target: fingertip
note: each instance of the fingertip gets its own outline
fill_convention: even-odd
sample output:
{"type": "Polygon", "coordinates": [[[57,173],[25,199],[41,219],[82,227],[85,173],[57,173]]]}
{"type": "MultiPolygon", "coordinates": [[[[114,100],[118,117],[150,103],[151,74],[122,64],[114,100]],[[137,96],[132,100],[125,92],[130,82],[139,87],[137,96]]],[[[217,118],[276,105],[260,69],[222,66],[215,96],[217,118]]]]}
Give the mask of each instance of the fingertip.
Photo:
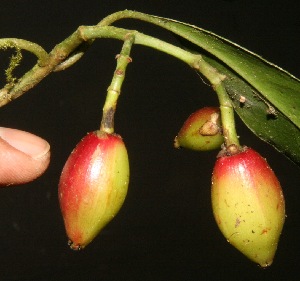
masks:
{"type": "Polygon", "coordinates": [[[40,137],[25,131],[10,128],[0,127],[0,137],[16,149],[22,152],[35,159],[42,157],[47,154],[50,149],[50,146],[48,142],[40,137]]]}
{"type": "Polygon", "coordinates": [[[43,174],[49,165],[50,161],[50,146],[48,142],[39,137],[24,131],[0,127],[0,185],[4,186],[22,184],[29,182],[37,178],[43,174]]]}

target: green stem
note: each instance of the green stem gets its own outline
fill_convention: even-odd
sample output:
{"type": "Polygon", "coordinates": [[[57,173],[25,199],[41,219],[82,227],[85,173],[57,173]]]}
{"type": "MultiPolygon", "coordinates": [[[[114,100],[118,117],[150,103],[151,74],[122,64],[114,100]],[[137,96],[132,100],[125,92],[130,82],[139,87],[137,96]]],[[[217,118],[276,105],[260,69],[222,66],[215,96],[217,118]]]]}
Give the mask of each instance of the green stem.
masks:
{"type": "MultiPolygon", "coordinates": [[[[227,94],[222,82],[226,77],[218,72],[218,71],[205,61],[198,54],[198,59],[196,59],[195,55],[190,53],[185,53],[180,50],[179,52],[174,52],[174,46],[166,49],[160,46],[160,50],[168,50],[168,53],[187,63],[198,71],[208,79],[217,93],[219,99],[222,123],[225,145],[228,150],[233,147],[232,153],[235,153],[235,149],[239,150],[241,149],[235,127],[234,112],[231,101],[227,94]]],[[[124,19],[126,18],[142,20],[159,26],[169,30],[181,36],[182,36],[182,32],[178,32],[178,30],[160,18],[135,11],[125,10],[110,15],[102,20],[97,26],[107,26],[118,20],[124,19]]],[[[141,44],[146,45],[153,48],[155,46],[148,44],[152,41],[144,37],[141,40],[141,44]]],[[[136,43],[140,42],[139,39],[140,33],[137,34],[136,43]]],[[[189,34],[185,34],[185,39],[188,39],[189,34]]]]}
{"type": "Polygon", "coordinates": [[[119,55],[117,55],[117,65],[110,86],[108,87],[106,99],[103,109],[103,114],[101,123],[100,130],[110,134],[114,133],[114,117],[118,98],[121,92],[121,88],[125,77],[126,68],[131,61],[130,53],[132,46],[134,42],[134,33],[128,33],[125,38],[123,46],[121,51],[119,55]]]}
{"type": "Polygon", "coordinates": [[[219,101],[220,105],[221,117],[223,133],[224,136],[226,149],[230,150],[232,151],[227,151],[231,154],[234,154],[238,152],[241,148],[237,134],[236,129],[234,115],[234,111],[231,100],[230,99],[222,82],[214,86],[214,88],[218,96],[219,101]]]}
{"type": "MultiPolygon", "coordinates": [[[[33,87],[52,72],[56,70],[58,66],[62,64],[70,55],[82,45],[97,38],[112,38],[120,40],[124,40],[127,34],[132,32],[135,36],[135,44],[138,44],[150,47],[166,53],[175,57],[186,63],[192,67],[199,70],[205,76],[207,72],[211,72],[212,67],[203,61],[201,55],[193,54],[183,49],[158,39],[143,34],[139,32],[108,26],[81,26],[72,35],[56,46],[47,56],[40,59],[38,63],[17,82],[11,90],[4,89],[0,90],[0,107],[15,99],[33,87]]],[[[214,76],[218,81],[218,74],[214,76]]]]}
{"type": "Polygon", "coordinates": [[[88,46],[97,38],[112,38],[125,41],[120,55],[117,61],[117,68],[113,77],[112,83],[108,89],[107,98],[103,110],[103,117],[101,123],[100,129],[108,133],[113,133],[114,129],[114,116],[118,97],[119,97],[127,66],[130,60],[129,56],[132,44],[140,44],[166,53],[186,63],[190,66],[198,71],[209,80],[219,97],[223,131],[227,148],[231,146],[240,147],[235,128],[234,113],[230,100],[222,83],[226,77],[220,73],[202,58],[201,54],[195,54],[181,48],[142,33],[115,27],[109,25],[118,20],[125,18],[133,18],[149,22],[169,30],[187,39],[187,35],[182,33],[162,19],[157,17],[133,11],[127,10],[115,13],[105,18],[96,26],[81,26],[70,36],[54,48],[49,55],[39,46],[28,41],[17,39],[4,39],[0,40],[0,47],[5,48],[5,46],[23,48],[35,54],[39,59],[38,63],[28,72],[10,89],[5,88],[0,91],[0,107],[5,104],[21,95],[53,71],[63,70],[76,62],[81,57],[88,46]]]}
{"type": "Polygon", "coordinates": [[[22,49],[32,53],[33,54],[40,60],[44,60],[47,56],[48,54],[41,46],[37,44],[26,40],[14,38],[2,38],[4,39],[0,39],[0,49],[15,48],[22,49]]]}
{"type": "Polygon", "coordinates": [[[213,84],[211,85],[217,84],[225,78],[225,76],[219,73],[217,70],[204,60],[200,54],[195,54],[166,42],[156,38],[149,36],[137,31],[131,31],[124,29],[108,26],[100,27],[102,26],[83,26],[79,28],[81,36],[87,41],[92,40],[96,38],[113,38],[121,40],[124,40],[126,34],[130,33],[134,34],[135,39],[134,44],[138,44],[152,48],[170,55],[182,61],[201,73],[203,75],[213,84]]]}
{"type": "MultiPolygon", "coordinates": [[[[80,48],[87,45],[97,38],[112,38],[120,40],[126,40],[126,37],[129,33],[134,35],[134,43],[150,47],[168,54],[186,63],[193,68],[197,70],[209,80],[213,86],[219,85],[226,76],[219,73],[198,54],[194,54],[188,51],[163,41],[136,31],[132,31],[120,28],[113,27],[108,25],[116,20],[127,17],[136,18],[156,24],[166,28],[163,21],[159,18],[136,12],[128,11],[124,11],[113,14],[102,21],[96,26],[80,26],[72,35],[56,46],[45,58],[43,55],[38,64],[33,67],[30,71],[26,73],[12,89],[4,89],[0,90],[0,107],[6,104],[10,101],[20,96],[25,92],[34,86],[49,74],[54,71],[63,69],[75,62],[81,57],[82,52],[76,53],[80,48]],[[75,59],[71,58],[75,51],[76,55],[75,59]]],[[[103,125],[103,128],[112,127],[112,125],[103,125]]],[[[110,96],[108,100],[112,99],[110,96]]]]}
{"type": "Polygon", "coordinates": [[[126,34],[130,33],[134,34],[135,38],[134,44],[143,45],[152,48],[170,55],[186,63],[194,68],[198,68],[198,61],[202,59],[200,55],[196,55],[179,47],[173,45],[162,40],[149,36],[137,31],[130,30],[109,26],[99,27],[101,26],[82,26],[79,28],[81,36],[84,40],[89,41],[99,38],[113,38],[115,39],[124,40],[126,34]]]}

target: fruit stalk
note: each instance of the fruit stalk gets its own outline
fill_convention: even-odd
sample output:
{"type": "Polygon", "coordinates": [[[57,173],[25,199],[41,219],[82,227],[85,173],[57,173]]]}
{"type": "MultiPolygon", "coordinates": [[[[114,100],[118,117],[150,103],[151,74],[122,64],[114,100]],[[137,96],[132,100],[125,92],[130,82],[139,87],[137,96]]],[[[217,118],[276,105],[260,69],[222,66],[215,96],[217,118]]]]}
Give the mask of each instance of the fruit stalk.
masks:
{"type": "Polygon", "coordinates": [[[225,150],[226,148],[228,154],[233,154],[238,153],[241,149],[235,126],[234,111],[230,98],[229,98],[222,82],[220,82],[214,86],[214,88],[218,96],[219,101],[220,105],[221,117],[222,127],[225,144],[225,150]]]}
{"type": "Polygon", "coordinates": [[[121,92],[122,83],[123,83],[127,66],[132,60],[130,54],[131,48],[134,42],[134,37],[133,33],[127,33],[121,52],[116,56],[117,60],[117,65],[110,86],[108,87],[107,94],[105,102],[103,109],[103,113],[100,128],[101,131],[108,133],[114,133],[114,117],[118,98],[121,92]]]}

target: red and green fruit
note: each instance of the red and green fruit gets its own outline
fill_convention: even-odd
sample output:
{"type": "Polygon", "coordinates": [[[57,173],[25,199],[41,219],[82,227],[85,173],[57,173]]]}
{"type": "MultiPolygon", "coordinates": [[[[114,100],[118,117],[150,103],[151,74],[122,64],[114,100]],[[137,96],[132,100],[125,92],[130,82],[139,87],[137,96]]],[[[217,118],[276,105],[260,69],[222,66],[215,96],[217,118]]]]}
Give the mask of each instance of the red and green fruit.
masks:
{"type": "Polygon", "coordinates": [[[223,137],[221,133],[221,128],[220,113],[219,108],[215,107],[206,107],[197,111],[190,115],[183,125],[179,132],[174,141],[174,146],[177,148],[181,147],[193,150],[200,151],[205,151],[212,150],[220,148],[224,141],[223,137]]]}
{"type": "Polygon", "coordinates": [[[91,242],[109,221],[111,221],[118,212],[124,202],[127,192],[129,180],[129,162],[126,148],[121,137],[116,134],[110,134],[100,131],[96,131],[88,134],[82,139],[73,151],[66,162],[61,175],[59,183],[59,189],[58,193],[60,206],[64,221],[66,231],[71,248],[75,250],[82,249],[91,242]]]}
{"type": "Polygon", "coordinates": [[[231,156],[225,154],[220,156],[217,160],[213,171],[212,182],[212,205],[214,216],[219,228],[229,243],[235,247],[251,260],[259,264],[263,267],[269,266],[272,262],[276,251],[279,239],[285,220],[285,203],[281,187],[277,178],[265,159],[251,148],[245,148],[240,152],[231,156]]]}

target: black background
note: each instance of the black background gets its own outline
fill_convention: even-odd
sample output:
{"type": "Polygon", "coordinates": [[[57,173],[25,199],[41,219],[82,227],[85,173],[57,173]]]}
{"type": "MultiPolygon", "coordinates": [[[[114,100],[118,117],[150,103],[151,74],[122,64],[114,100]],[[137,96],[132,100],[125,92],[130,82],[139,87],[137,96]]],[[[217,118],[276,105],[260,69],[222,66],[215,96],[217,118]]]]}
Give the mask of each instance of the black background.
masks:
{"type": "MultiPolygon", "coordinates": [[[[209,105],[217,105],[217,100],[212,90],[202,82],[196,74],[184,64],[162,53],[140,46],[134,46],[132,53],[133,61],[129,66],[118,108],[116,119],[116,131],[123,136],[129,152],[131,168],[131,179],[129,193],[120,213],[84,251],[74,253],[68,247],[57,199],[57,186],[60,172],[69,153],[80,139],[88,132],[98,128],[105,94],[115,67],[115,56],[121,48],[121,42],[104,39],[95,42],[83,58],[71,68],[63,72],[52,74],[23,96],[0,110],[1,126],[23,129],[41,136],[51,142],[52,156],[50,167],[42,177],[30,184],[0,189],[0,280],[64,280],[123,280],[127,281],[166,280],[287,280],[299,280],[300,250],[299,169],[272,148],[258,139],[242,124],[238,121],[238,130],[242,143],[252,147],[266,157],[280,180],[285,193],[288,215],[275,260],[270,268],[262,269],[245,258],[228,244],[219,231],[213,219],[210,203],[210,179],[217,152],[198,153],[173,149],[173,140],[183,121],[196,109],[209,105]]],[[[298,1],[224,1],[220,0],[200,1],[162,1],[128,0],[82,1],[0,0],[0,37],[18,37],[39,43],[48,51],[82,25],[93,25],[110,13],[127,8],[184,21],[212,31],[237,43],[261,55],[299,77],[299,39],[300,29],[298,1]]],[[[174,43],[175,39],[169,33],[137,21],[123,21],[116,25],[134,28],[174,43]]],[[[27,55],[19,72],[22,73],[35,63],[33,56],[27,55]]],[[[9,52],[0,52],[0,68],[7,67],[9,52]]],[[[4,84],[4,74],[0,81],[4,84]]]]}

